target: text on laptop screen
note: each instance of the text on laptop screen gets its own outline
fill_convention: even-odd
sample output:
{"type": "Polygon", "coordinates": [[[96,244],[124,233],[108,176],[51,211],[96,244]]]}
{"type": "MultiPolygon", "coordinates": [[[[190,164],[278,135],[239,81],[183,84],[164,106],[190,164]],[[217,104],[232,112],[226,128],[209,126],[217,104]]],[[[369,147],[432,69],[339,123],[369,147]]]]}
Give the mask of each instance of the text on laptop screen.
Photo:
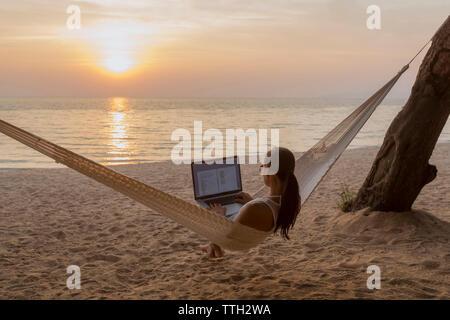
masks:
{"type": "Polygon", "coordinates": [[[192,164],[192,172],[194,181],[195,197],[197,198],[201,197],[218,195],[229,192],[237,191],[241,190],[241,185],[239,167],[238,163],[232,164],[206,164],[192,164]]]}

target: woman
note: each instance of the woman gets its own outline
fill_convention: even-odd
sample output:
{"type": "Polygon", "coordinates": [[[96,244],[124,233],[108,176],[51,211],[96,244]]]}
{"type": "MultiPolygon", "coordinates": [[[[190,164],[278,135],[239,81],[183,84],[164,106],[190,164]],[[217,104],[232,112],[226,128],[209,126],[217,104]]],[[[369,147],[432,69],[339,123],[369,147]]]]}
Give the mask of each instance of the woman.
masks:
{"type": "MultiPolygon", "coordinates": [[[[278,148],[279,156],[279,167],[278,172],[274,175],[264,175],[264,184],[270,188],[270,192],[266,197],[253,199],[249,194],[242,192],[235,201],[244,205],[239,212],[233,219],[235,221],[261,231],[272,231],[275,233],[279,230],[283,238],[289,239],[288,232],[294,225],[301,206],[298,183],[294,174],[295,164],[295,158],[292,152],[285,148],[278,148]]],[[[223,256],[223,249],[217,244],[211,243],[202,247],[210,258],[217,258],[223,256]]],[[[219,214],[225,215],[227,209],[218,204],[213,204],[209,209],[219,214]]],[[[270,163],[264,166],[270,168],[270,163]]],[[[271,151],[266,155],[270,157],[271,151]]]]}

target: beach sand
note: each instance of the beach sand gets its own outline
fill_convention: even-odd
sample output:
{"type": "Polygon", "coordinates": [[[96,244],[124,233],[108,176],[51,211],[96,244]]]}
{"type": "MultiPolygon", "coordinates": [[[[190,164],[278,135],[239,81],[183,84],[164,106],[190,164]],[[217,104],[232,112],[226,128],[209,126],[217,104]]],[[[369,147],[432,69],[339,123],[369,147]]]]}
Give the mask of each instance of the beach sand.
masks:
{"type": "MultiPolygon", "coordinates": [[[[346,151],[305,204],[288,242],[274,235],[258,247],[246,252],[227,252],[223,258],[215,260],[207,259],[198,247],[207,242],[189,230],[112,190],[69,169],[0,169],[0,299],[306,299],[450,299],[450,144],[438,144],[430,162],[438,166],[438,177],[423,189],[415,203],[413,212],[397,213],[370,212],[363,210],[353,213],[342,213],[335,207],[344,183],[357,192],[367,174],[377,151],[373,148],[346,151]],[[77,264],[81,269],[81,290],[69,290],[66,286],[66,267],[77,264]],[[369,290],[366,285],[368,265],[377,265],[381,271],[381,290],[369,290]]],[[[193,201],[190,166],[176,166],[169,162],[113,167],[117,171],[193,201]]],[[[254,192],[262,182],[255,165],[241,166],[245,191],[254,192]]]]}

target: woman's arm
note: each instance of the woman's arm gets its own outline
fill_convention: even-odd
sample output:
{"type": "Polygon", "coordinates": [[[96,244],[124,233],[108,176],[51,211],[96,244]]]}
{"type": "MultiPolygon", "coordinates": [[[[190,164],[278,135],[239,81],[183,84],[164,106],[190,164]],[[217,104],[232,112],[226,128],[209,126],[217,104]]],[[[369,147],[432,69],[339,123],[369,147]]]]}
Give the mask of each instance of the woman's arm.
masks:
{"type": "Polygon", "coordinates": [[[237,195],[235,200],[236,202],[241,204],[245,204],[253,199],[248,193],[242,192],[237,195]]]}

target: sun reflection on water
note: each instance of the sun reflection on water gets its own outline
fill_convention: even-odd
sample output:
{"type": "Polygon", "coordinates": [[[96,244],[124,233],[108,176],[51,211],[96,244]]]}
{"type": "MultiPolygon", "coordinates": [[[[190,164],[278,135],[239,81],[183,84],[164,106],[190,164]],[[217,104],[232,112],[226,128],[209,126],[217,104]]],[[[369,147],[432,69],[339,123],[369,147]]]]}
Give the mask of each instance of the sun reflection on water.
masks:
{"type": "Polygon", "coordinates": [[[108,155],[106,165],[130,164],[132,159],[131,157],[132,153],[130,146],[128,132],[129,125],[127,117],[130,110],[129,110],[126,98],[116,97],[110,100],[109,113],[108,111],[109,121],[109,130],[110,138],[108,155]]]}

